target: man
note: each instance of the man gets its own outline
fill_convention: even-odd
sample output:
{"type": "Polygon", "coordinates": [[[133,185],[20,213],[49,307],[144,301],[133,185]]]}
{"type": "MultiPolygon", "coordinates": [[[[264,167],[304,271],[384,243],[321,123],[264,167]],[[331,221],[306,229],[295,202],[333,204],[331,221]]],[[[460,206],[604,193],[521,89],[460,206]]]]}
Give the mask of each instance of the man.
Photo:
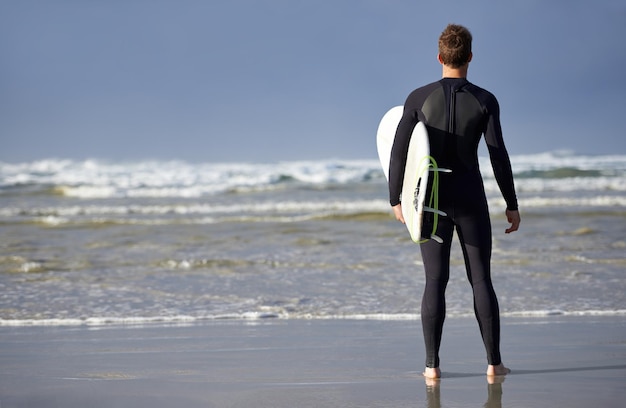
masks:
{"type": "MultiPolygon", "coordinates": [[[[473,290],[474,308],[487,354],[488,364],[487,375],[505,375],[511,371],[502,364],[499,345],[500,339],[499,307],[490,276],[490,263],[492,244],[491,227],[488,207],[478,163],[477,150],[480,137],[484,135],[497,183],[506,202],[506,217],[511,224],[506,233],[519,229],[520,219],[509,157],[503,141],[497,99],[490,93],[466,80],[469,63],[472,59],[471,34],[464,26],[449,24],[440,36],[438,59],[443,68],[443,78],[413,91],[406,100],[403,115],[397,130],[392,150],[389,173],[390,202],[396,218],[404,223],[400,199],[408,146],[412,131],[418,121],[422,121],[428,129],[431,153],[440,168],[452,169],[451,173],[439,173],[439,209],[448,214],[439,218],[436,234],[443,239],[443,244],[430,239],[420,245],[425,270],[426,280],[421,309],[421,315],[426,351],[426,365],[424,376],[428,378],[439,378],[441,374],[439,366],[439,351],[445,314],[445,290],[449,277],[450,251],[453,233],[456,228],[463,253],[468,278],[473,290]]],[[[428,224],[429,220],[426,214],[423,223],[428,224]]]]}

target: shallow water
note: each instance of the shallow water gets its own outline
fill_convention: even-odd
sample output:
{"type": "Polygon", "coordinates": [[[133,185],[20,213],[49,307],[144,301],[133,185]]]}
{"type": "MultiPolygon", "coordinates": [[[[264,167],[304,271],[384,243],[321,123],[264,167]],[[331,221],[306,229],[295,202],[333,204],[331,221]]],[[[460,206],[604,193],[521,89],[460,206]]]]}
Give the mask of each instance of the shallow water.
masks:
{"type": "MultiPolygon", "coordinates": [[[[418,319],[423,277],[419,247],[411,242],[404,227],[391,218],[382,173],[373,161],[284,164],[274,171],[267,165],[218,166],[163,163],[167,171],[160,173],[158,163],[123,165],[66,162],[63,176],[49,165],[0,166],[0,322],[4,325],[45,324],[99,324],[110,322],[178,321],[233,318],[331,318],[418,319]],[[134,171],[144,169],[151,176],[141,179],[134,171]],[[176,165],[184,177],[176,179],[176,165]]],[[[493,278],[504,315],[589,314],[626,314],[625,280],[626,216],[625,157],[608,169],[599,165],[580,190],[580,172],[546,170],[544,179],[522,175],[517,182],[523,222],[521,231],[506,236],[502,202],[485,175],[494,231],[493,278]],[[575,188],[555,187],[572,182],[575,188]]],[[[471,315],[473,308],[460,249],[456,241],[453,248],[451,279],[447,293],[448,315],[471,315]]],[[[588,170],[590,158],[578,158],[579,167],[588,170]]],[[[529,172],[527,163],[518,172],[529,172]]],[[[545,164],[537,157],[537,168],[545,164]]]]}

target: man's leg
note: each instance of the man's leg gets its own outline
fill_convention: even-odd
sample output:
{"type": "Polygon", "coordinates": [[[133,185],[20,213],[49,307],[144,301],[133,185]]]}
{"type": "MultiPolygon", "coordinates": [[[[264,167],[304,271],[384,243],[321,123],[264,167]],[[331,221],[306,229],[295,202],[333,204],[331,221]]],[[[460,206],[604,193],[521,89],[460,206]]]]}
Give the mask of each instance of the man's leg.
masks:
{"type": "Polygon", "coordinates": [[[439,353],[446,310],[445,299],[445,291],[449,277],[449,269],[450,251],[454,225],[448,217],[444,220],[440,219],[437,234],[445,241],[441,244],[431,240],[420,245],[425,271],[425,286],[422,301],[421,316],[426,352],[426,367],[425,376],[435,378],[440,376],[439,367],[439,353]]]}
{"type": "Polygon", "coordinates": [[[500,321],[498,300],[492,284],[490,273],[490,264],[492,244],[491,227],[488,213],[486,211],[478,215],[457,218],[457,229],[465,261],[468,279],[472,287],[474,303],[474,309],[487,355],[489,367],[487,371],[495,373],[489,375],[501,375],[506,374],[500,355],[500,321]]]}

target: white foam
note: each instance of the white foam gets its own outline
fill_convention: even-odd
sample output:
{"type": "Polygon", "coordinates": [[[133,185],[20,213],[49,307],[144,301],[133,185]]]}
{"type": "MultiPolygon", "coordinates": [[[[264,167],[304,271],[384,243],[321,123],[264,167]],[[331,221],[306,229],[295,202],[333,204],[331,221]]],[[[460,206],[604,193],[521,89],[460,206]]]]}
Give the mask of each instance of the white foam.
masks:
{"type": "Polygon", "coordinates": [[[560,310],[556,309],[554,310],[533,310],[501,313],[501,316],[506,317],[533,317],[562,316],[626,316],[626,309],[606,310],[560,310]]]}
{"type": "MultiPolygon", "coordinates": [[[[515,179],[515,185],[518,193],[561,192],[573,192],[577,191],[594,192],[626,192],[626,177],[621,176],[609,177],[574,177],[558,179],[542,178],[519,178],[515,179]]],[[[485,178],[484,183],[486,192],[496,193],[499,192],[499,188],[494,178],[485,178]]]]}
{"type": "MultiPolygon", "coordinates": [[[[301,314],[257,311],[249,311],[247,312],[199,316],[183,315],[143,317],[139,316],[117,317],[111,316],[107,317],[71,318],[29,319],[0,319],[0,327],[45,326],[91,326],[124,325],[169,324],[192,323],[221,320],[265,320],[269,319],[292,320],[362,320],[385,321],[403,321],[420,320],[420,315],[416,313],[359,313],[333,314],[329,315],[305,313],[301,314]]],[[[620,316],[626,316],[626,309],[618,309],[614,310],[531,310],[502,312],[500,317],[507,318],[523,317],[530,318],[540,318],[554,316],[602,316],[607,317],[620,316]]],[[[468,311],[467,313],[453,312],[446,315],[451,318],[473,318],[474,314],[468,311]]]]}
{"type": "MultiPolygon", "coordinates": [[[[39,186],[54,187],[57,192],[68,197],[88,199],[131,197],[157,198],[170,197],[193,198],[233,191],[251,191],[276,189],[285,184],[301,184],[319,186],[366,182],[384,182],[384,177],[377,160],[334,160],[285,162],[270,164],[236,163],[229,164],[211,163],[194,164],[177,161],[145,161],[130,163],[113,163],[95,160],[78,161],[66,160],[42,160],[29,163],[12,164],[0,162],[0,187],[39,186]]],[[[600,172],[599,176],[590,177],[550,178],[516,178],[519,191],[599,191],[603,190],[626,191],[626,155],[585,156],[556,153],[544,153],[534,155],[512,156],[512,165],[515,173],[567,168],[600,172]]],[[[488,191],[498,191],[488,159],[481,157],[480,162],[488,191]]]]}
{"type": "Polygon", "coordinates": [[[361,200],[351,201],[347,200],[319,201],[276,201],[237,203],[226,205],[218,205],[191,203],[187,205],[178,204],[154,205],[76,205],[68,206],[24,208],[12,207],[0,208],[0,217],[30,216],[34,217],[51,218],[86,216],[97,217],[133,215],[164,215],[168,214],[183,215],[208,215],[251,214],[318,213],[348,213],[389,211],[389,205],[386,200],[380,199],[378,200],[361,200]]]}
{"type": "Polygon", "coordinates": [[[66,160],[44,160],[30,163],[14,164],[0,163],[0,186],[4,187],[22,185],[41,185],[56,186],[58,192],[69,197],[92,198],[121,197],[196,197],[239,189],[269,187],[288,181],[312,184],[345,183],[362,180],[373,171],[379,171],[377,161],[336,161],[290,162],[274,164],[194,164],[173,161],[167,162],[111,163],[93,160],[81,162],[66,160]]]}
{"type": "MultiPolygon", "coordinates": [[[[578,155],[571,152],[560,151],[523,155],[512,155],[510,158],[513,171],[517,173],[532,171],[543,171],[564,168],[570,168],[582,170],[605,170],[611,172],[619,171],[623,173],[626,168],[626,155],[578,155]]],[[[482,170],[488,173],[492,173],[488,157],[481,157],[479,159],[482,170]]]]}
{"type": "MultiPolygon", "coordinates": [[[[321,199],[316,201],[290,201],[240,202],[229,204],[211,204],[192,202],[185,204],[172,204],[154,205],[150,204],[86,205],[55,206],[26,208],[20,207],[0,207],[0,219],[28,221],[54,226],[76,223],[156,225],[179,224],[212,224],[218,222],[295,222],[326,217],[366,213],[391,214],[387,199],[362,200],[334,200],[326,201],[321,199]]],[[[520,207],[526,209],[541,208],[626,208],[626,195],[570,196],[552,196],[536,195],[519,197],[520,207]]],[[[505,204],[499,193],[488,198],[490,209],[493,213],[501,212],[505,204]]]]}
{"type": "Polygon", "coordinates": [[[521,207],[528,208],[562,207],[626,207],[626,196],[607,196],[585,197],[571,198],[573,197],[546,197],[536,196],[534,197],[526,197],[519,200],[521,207]]]}

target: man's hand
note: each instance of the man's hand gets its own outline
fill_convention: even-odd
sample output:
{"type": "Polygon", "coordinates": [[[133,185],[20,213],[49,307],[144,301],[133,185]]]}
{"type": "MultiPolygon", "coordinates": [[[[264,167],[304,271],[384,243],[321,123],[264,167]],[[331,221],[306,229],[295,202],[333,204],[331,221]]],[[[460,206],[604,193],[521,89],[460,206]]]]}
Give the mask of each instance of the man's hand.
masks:
{"type": "Polygon", "coordinates": [[[402,213],[402,209],[401,204],[399,204],[397,205],[392,207],[392,209],[394,213],[396,219],[402,223],[405,224],[405,221],[402,213]]]}
{"type": "Polygon", "coordinates": [[[511,226],[505,230],[505,233],[510,233],[518,230],[521,220],[520,216],[519,211],[515,210],[509,210],[507,209],[505,213],[507,218],[507,222],[511,223],[511,226]]]}

